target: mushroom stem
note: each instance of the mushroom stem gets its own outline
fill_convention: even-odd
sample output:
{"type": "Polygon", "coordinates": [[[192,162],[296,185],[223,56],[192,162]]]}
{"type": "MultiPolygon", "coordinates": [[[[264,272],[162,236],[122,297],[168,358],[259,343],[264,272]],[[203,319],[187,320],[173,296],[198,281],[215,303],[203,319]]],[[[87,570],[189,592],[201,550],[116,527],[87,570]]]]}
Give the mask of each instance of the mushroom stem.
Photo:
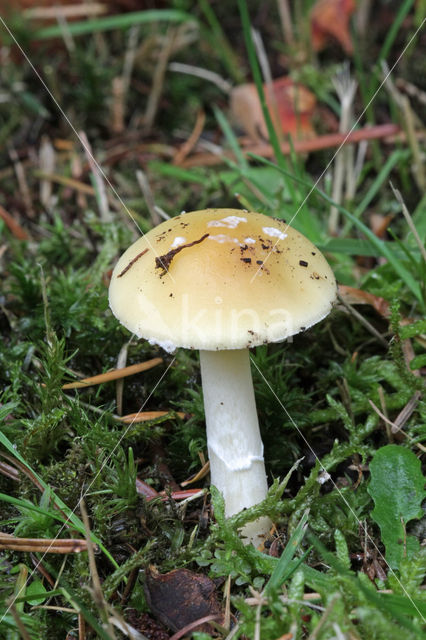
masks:
{"type": "MultiPolygon", "coordinates": [[[[267,496],[267,482],[263,454],[263,444],[261,439],[255,401],[248,349],[217,351],[200,350],[200,359],[209,455],[211,472],[211,483],[222,493],[225,503],[225,515],[228,517],[260,502],[267,496]]],[[[247,543],[260,544],[271,526],[271,521],[265,516],[243,527],[242,534],[247,543]]]]}

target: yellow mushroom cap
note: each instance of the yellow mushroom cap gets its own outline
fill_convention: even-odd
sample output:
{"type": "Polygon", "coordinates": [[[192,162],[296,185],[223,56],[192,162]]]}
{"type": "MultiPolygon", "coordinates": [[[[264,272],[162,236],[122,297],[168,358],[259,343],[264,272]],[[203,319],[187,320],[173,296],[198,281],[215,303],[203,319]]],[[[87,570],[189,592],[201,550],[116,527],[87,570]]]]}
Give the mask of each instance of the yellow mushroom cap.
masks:
{"type": "Polygon", "coordinates": [[[169,351],[179,347],[208,350],[239,349],[282,340],[307,328],[324,318],[329,312],[336,295],[336,282],[332,271],[321,252],[304,236],[281,220],[257,213],[233,209],[208,209],[179,215],[164,222],[139,239],[122,255],[113,271],[109,293],[110,306],[117,319],[132,332],[169,351]]]}

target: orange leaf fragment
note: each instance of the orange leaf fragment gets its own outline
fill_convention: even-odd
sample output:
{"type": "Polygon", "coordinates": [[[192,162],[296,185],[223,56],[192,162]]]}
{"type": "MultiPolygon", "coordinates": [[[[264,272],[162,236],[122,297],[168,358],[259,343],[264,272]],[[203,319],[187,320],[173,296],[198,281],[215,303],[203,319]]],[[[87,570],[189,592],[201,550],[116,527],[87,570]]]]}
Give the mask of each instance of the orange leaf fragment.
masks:
{"type": "Polygon", "coordinates": [[[11,232],[17,239],[22,240],[27,240],[29,237],[27,233],[9,212],[0,205],[0,219],[2,219],[11,232]]]}
{"type": "MultiPolygon", "coordinates": [[[[315,135],[311,120],[316,104],[316,98],[307,88],[298,83],[294,83],[291,78],[284,76],[274,80],[272,84],[273,96],[268,86],[264,87],[267,104],[276,129],[284,134],[290,135],[296,139],[307,139],[315,135]],[[277,108],[277,113],[275,113],[275,104],[277,108]]],[[[231,112],[235,121],[241,126],[254,141],[268,140],[267,127],[264,118],[256,86],[251,83],[236,86],[231,92],[230,103],[231,112]]]]}
{"type": "Polygon", "coordinates": [[[105,373],[83,379],[79,381],[68,383],[62,386],[64,390],[68,389],[83,388],[88,386],[100,384],[123,378],[149,369],[163,362],[163,358],[153,358],[153,359],[140,363],[117,369],[112,370],[105,373]]]}
{"type": "Polygon", "coordinates": [[[328,45],[330,41],[338,41],[348,56],[353,54],[353,45],[349,29],[349,20],[356,8],[355,0],[317,0],[311,11],[311,29],[312,45],[314,50],[319,51],[323,49],[328,45]]]}
{"type": "MultiPolygon", "coordinates": [[[[137,412],[117,418],[122,422],[126,424],[132,424],[132,423],[148,421],[156,419],[169,414],[172,411],[145,411],[141,412],[137,412]]],[[[179,416],[182,420],[189,416],[182,412],[177,412],[173,415],[179,416]]]]}
{"type": "Polygon", "coordinates": [[[197,473],[192,477],[188,480],[184,481],[180,483],[182,487],[184,487],[195,482],[197,482],[208,474],[210,470],[210,463],[208,460],[197,473]]]}

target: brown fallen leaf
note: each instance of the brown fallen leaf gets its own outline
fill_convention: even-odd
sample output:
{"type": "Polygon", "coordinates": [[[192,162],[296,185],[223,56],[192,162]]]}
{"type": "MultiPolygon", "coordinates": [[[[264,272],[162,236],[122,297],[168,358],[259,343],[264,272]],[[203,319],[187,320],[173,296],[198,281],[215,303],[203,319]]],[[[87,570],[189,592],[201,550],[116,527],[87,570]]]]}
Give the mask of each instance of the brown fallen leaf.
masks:
{"type": "Polygon", "coordinates": [[[353,304],[369,304],[382,316],[386,318],[390,316],[389,302],[383,298],[362,290],[344,285],[338,285],[339,294],[346,303],[353,304]]]}
{"type": "Polygon", "coordinates": [[[356,8],[355,0],[317,0],[311,11],[311,30],[312,46],[315,51],[319,51],[323,49],[332,41],[338,41],[347,55],[352,55],[353,51],[353,45],[349,29],[349,20],[356,8]]]}
{"type": "Polygon", "coordinates": [[[395,216],[394,214],[385,215],[374,212],[370,214],[369,219],[369,224],[371,229],[376,236],[380,238],[384,238],[390,224],[395,216]]]}
{"type": "MultiPolygon", "coordinates": [[[[272,84],[273,96],[268,92],[268,88],[264,86],[266,99],[275,127],[284,134],[290,135],[295,139],[307,139],[315,135],[311,122],[316,103],[316,98],[307,88],[300,84],[294,83],[292,79],[286,76],[275,79],[272,84]],[[278,110],[274,117],[274,104],[278,110]]],[[[268,139],[268,134],[257,90],[255,84],[250,83],[236,86],[230,93],[230,104],[231,112],[236,123],[244,129],[253,141],[263,141],[268,139]]]]}
{"type": "MultiPolygon", "coordinates": [[[[215,620],[221,625],[224,621],[224,616],[216,592],[217,587],[215,582],[203,574],[198,574],[183,568],[173,570],[165,574],[160,575],[154,567],[150,566],[146,571],[144,591],[150,609],[154,616],[173,631],[177,631],[206,616],[215,616],[215,620]]],[[[212,627],[208,624],[202,624],[197,630],[211,633],[212,627]]]]}
{"type": "MultiPolygon", "coordinates": [[[[312,92],[300,83],[295,83],[290,77],[285,76],[277,78],[273,82],[273,89],[278,110],[278,114],[283,133],[289,134],[298,139],[306,139],[315,135],[311,120],[313,114],[316,106],[316,97],[312,92]]],[[[269,102],[268,95],[267,102],[269,102]]]]}

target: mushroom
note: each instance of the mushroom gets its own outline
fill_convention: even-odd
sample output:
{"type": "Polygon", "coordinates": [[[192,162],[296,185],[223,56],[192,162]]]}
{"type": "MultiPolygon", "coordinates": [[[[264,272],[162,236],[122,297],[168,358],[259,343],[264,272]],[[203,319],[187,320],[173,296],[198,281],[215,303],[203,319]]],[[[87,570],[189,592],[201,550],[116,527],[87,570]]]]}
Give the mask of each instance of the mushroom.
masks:
{"type": "MultiPolygon", "coordinates": [[[[113,271],[109,293],[110,306],[117,319],[133,333],[170,352],[179,347],[200,350],[201,373],[212,484],[223,494],[227,518],[262,501],[267,493],[267,482],[249,359],[249,347],[282,341],[323,319],[329,312],[336,295],[335,278],[326,260],[315,246],[301,234],[283,221],[257,213],[231,209],[208,209],[179,215],[162,223],[134,243],[119,260],[113,271]]],[[[246,541],[258,545],[267,533],[271,523],[266,516],[244,525],[241,535],[246,541]]]]}

